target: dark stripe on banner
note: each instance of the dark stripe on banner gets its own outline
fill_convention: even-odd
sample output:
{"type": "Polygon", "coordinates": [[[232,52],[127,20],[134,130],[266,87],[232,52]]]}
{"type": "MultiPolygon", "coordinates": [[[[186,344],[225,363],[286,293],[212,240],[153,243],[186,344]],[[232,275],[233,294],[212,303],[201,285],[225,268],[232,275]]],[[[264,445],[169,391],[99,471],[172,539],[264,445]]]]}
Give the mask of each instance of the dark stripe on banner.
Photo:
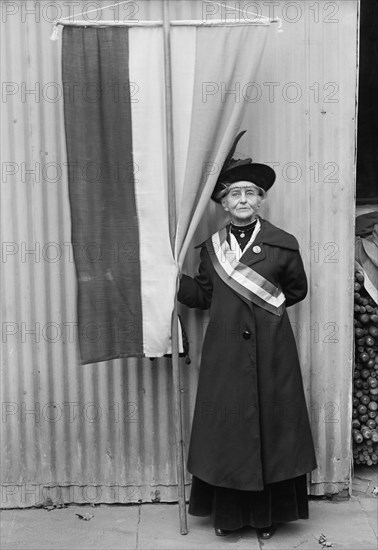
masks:
{"type": "Polygon", "coordinates": [[[253,303],[271,313],[277,316],[281,316],[284,310],[285,306],[283,305],[278,308],[269,304],[261,298],[245,287],[228,275],[220,264],[213,247],[211,239],[206,241],[207,249],[214,268],[221,279],[241,297],[253,303]]]}
{"type": "Polygon", "coordinates": [[[68,163],[69,194],[72,220],[72,239],[78,284],[78,332],[82,363],[90,363],[122,357],[143,356],[143,342],[138,223],[135,201],[129,71],[128,67],[129,35],[127,28],[98,28],[64,27],[62,59],[64,95],[64,108],[68,163]]]}

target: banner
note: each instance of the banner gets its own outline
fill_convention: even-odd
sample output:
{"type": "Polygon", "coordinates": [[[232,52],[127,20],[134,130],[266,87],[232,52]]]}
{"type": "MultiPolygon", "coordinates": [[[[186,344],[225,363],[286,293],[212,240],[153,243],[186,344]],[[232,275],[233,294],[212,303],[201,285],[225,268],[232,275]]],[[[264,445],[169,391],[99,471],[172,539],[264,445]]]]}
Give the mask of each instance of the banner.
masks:
{"type": "Polygon", "coordinates": [[[171,319],[176,288],[177,266],[181,265],[187,248],[214,186],[219,170],[238,131],[242,114],[249,102],[234,94],[251,83],[265,44],[267,25],[201,26],[188,24],[171,27],[171,55],[177,233],[174,253],[171,248],[169,232],[169,201],[167,184],[166,109],[163,27],[159,26],[111,27],[99,28],[93,27],[65,26],[63,33],[63,74],[65,123],[67,147],[69,188],[72,222],[72,240],[78,284],[78,310],[79,340],[82,363],[91,363],[123,357],[159,357],[171,352],[171,319]]]}

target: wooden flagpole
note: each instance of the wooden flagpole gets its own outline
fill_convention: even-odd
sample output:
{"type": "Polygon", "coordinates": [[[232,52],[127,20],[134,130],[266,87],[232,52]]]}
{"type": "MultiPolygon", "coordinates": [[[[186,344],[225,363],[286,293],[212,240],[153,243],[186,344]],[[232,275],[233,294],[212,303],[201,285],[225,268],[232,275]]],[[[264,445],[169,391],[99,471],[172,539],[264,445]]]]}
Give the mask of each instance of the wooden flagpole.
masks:
{"type": "MultiPolygon", "coordinates": [[[[174,309],[172,315],[172,365],[174,400],[174,413],[176,460],[180,529],[181,534],[184,535],[188,533],[185,491],[185,475],[184,458],[183,435],[182,400],[179,353],[178,315],[177,292],[175,292],[174,309]]],[[[174,159],[173,128],[172,83],[170,52],[170,31],[169,0],[164,0],[163,8],[164,12],[163,22],[164,30],[164,52],[165,74],[166,104],[167,157],[168,188],[169,200],[169,222],[172,250],[174,251],[177,218],[176,213],[175,186],[174,159]]]]}

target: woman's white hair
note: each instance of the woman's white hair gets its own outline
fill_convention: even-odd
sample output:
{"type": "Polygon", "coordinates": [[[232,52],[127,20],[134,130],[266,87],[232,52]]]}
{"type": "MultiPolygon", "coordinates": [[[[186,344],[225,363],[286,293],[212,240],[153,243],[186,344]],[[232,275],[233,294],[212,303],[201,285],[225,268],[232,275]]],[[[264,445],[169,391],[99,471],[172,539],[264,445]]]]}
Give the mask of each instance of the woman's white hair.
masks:
{"type": "MultiPolygon", "coordinates": [[[[221,199],[225,197],[228,194],[230,186],[238,182],[230,182],[232,183],[227,182],[223,182],[220,184],[222,187],[219,191],[216,196],[217,199],[221,199]]],[[[268,191],[266,191],[262,188],[252,182],[249,182],[253,185],[258,189],[260,197],[261,197],[263,201],[267,196],[268,191]]]]}

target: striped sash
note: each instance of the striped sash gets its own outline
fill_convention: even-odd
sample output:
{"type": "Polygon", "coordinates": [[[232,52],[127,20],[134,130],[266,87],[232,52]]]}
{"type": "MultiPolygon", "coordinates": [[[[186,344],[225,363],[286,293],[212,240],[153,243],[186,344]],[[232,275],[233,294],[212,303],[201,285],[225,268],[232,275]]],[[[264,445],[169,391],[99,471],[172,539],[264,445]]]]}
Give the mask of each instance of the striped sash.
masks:
{"type": "Polygon", "coordinates": [[[224,228],[216,233],[206,242],[206,246],[215,269],[220,278],[237,293],[249,301],[278,316],[282,315],[285,309],[284,303],[285,297],[281,289],[270,282],[248,266],[237,260],[235,252],[231,250],[230,246],[226,238],[228,229],[224,228]]]}

